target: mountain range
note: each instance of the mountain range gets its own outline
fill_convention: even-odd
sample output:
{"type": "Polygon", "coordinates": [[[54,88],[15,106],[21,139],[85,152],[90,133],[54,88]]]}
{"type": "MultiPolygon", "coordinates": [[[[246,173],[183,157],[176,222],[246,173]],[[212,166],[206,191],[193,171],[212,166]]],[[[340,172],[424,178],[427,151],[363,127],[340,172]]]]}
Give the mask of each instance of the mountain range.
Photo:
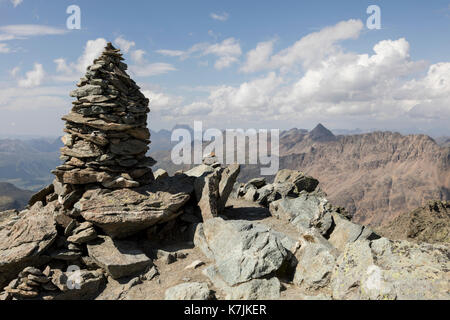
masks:
{"type": "MultiPolygon", "coordinates": [[[[330,200],[336,205],[344,207],[353,215],[353,219],[359,223],[377,225],[387,223],[400,215],[423,205],[429,200],[450,200],[450,141],[447,136],[435,140],[425,135],[403,135],[392,132],[374,132],[359,134],[336,135],[320,123],[311,131],[296,128],[282,132],[280,136],[280,169],[296,169],[318,178],[321,187],[328,195],[330,200]]],[[[63,145],[59,139],[36,139],[28,140],[8,139],[0,140],[0,181],[11,183],[22,189],[37,190],[50,183],[53,179],[50,171],[59,164],[59,148],[63,145]]],[[[172,174],[179,170],[190,169],[189,165],[174,165],[171,160],[171,149],[177,142],[171,142],[171,130],[162,130],[157,132],[151,131],[151,148],[150,153],[158,162],[154,169],[162,168],[172,174]]],[[[238,181],[247,181],[260,175],[259,165],[243,165],[238,181]]],[[[193,131],[187,126],[178,126],[174,128],[184,128],[193,131]]],[[[269,182],[274,177],[265,177],[269,182]]]]}

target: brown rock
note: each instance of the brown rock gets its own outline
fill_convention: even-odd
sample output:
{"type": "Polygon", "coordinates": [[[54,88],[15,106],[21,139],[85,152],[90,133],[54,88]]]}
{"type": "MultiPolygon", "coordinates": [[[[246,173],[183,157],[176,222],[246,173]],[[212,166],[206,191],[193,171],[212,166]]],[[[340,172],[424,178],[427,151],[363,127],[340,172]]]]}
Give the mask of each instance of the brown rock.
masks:
{"type": "Polygon", "coordinates": [[[171,220],[179,215],[183,206],[190,198],[193,191],[193,182],[191,178],[183,175],[156,181],[151,185],[135,189],[120,189],[103,195],[80,200],[80,211],[84,219],[93,223],[101,228],[109,235],[114,238],[125,237],[145,229],[155,224],[171,220]]]}
{"type": "Polygon", "coordinates": [[[36,211],[32,209],[22,215],[18,221],[13,225],[0,230],[0,288],[7,281],[11,279],[26,266],[39,262],[38,256],[50,246],[55,239],[57,234],[53,217],[54,204],[49,204],[46,208],[36,211]]]}

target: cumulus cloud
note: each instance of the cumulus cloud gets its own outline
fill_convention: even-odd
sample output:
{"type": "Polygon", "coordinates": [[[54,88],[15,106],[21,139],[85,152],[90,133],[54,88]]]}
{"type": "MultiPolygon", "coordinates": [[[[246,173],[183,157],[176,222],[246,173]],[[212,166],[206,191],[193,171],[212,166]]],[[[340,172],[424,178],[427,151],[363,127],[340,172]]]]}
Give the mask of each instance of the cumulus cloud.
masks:
{"type": "Polygon", "coordinates": [[[350,20],[340,22],[333,26],[327,27],[317,32],[306,35],[292,45],[273,55],[272,56],[273,42],[263,42],[258,44],[257,47],[248,53],[246,61],[241,70],[245,72],[253,72],[262,70],[273,69],[289,68],[300,63],[307,68],[312,66],[317,62],[339,50],[336,44],[340,41],[350,39],[356,39],[360,34],[364,26],[361,20],[350,20]]]}
{"type": "Polygon", "coordinates": [[[164,93],[159,90],[149,89],[145,89],[141,91],[150,101],[149,105],[152,112],[157,113],[158,115],[167,119],[169,118],[172,119],[174,110],[180,108],[181,104],[182,106],[183,99],[182,97],[168,94],[164,93]]]}
{"type": "Polygon", "coordinates": [[[135,46],[135,42],[131,41],[129,41],[125,39],[121,36],[117,38],[116,37],[115,42],[123,52],[128,53],[131,48],[135,46]]]}
{"type": "Polygon", "coordinates": [[[95,59],[100,56],[106,46],[107,42],[104,38],[99,38],[95,40],[89,40],[86,44],[83,53],[76,62],[72,62],[68,63],[65,58],[59,58],[54,60],[56,66],[56,70],[59,74],[55,78],[56,80],[63,81],[73,81],[81,77],[85,73],[88,66],[92,64],[95,59]]]}
{"type": "Polygon", "coordinates": [[[261,68],[265,68],[265,64],[273,52],[274,41],[261,42],[257,44],[256,48],[248,52],[246,56],[246,63],[242,66],[240,70],[247,73],[257,71],[261,69],[261,68]]]}
{"type": "Polygon", "coordinates": [[[36,63],[35,62],[33,70],[30,71],[26,73],[25,78],[21,79],[17,82],[19,87],[28,88],[35,87],[39,86],[42,82],[45,76],[45,72],[43,67],[42,64],[36,63]]]}
{"type": "Polygon", "coordinates": [[[210,16],[212,19],[224,22],[224,21],[228,20],[229,16],[229,14],[225,12],[224,12],[220,14],[215,13],[211,13],[210,16]]]}
{"type": "Polygon", "coordinates": [[[300,120],[315,119],[324,119],[360,121],[384,123],[388,121],[396,122],[408,118],[426,121],[433,119],[448,119],[450,115],[450,62],[444,62],[431,65],[423,61],[412,60],[410,54],[410,45],[406,39],[384,40],[374,44],[372,53],[362,53],[348,52],[338,45],[340,40],[357,37],[361,30],[361,22],[350,20],[308,35],[284,50],[273,55],[274,41],[261,42],[252,50],[247,53],[247,60],[240,70],[245,73],[272,68],[266,75],[235,86],[224,86],[211,88],[207,99],[196,99],[192,102],[179,107],[178,115],[182,120],[186,115],[197,116],[199,111],[220,123],[224,119],[239,121],[244,118],[249,119],[257,115],[258,121],[290,121],[294,117],[300,120]],[[305,44],[312,44],[313,40],[321,42],[310,47],[305,44]],[[296,67],[303,71],[298,74],[296,67]]]}

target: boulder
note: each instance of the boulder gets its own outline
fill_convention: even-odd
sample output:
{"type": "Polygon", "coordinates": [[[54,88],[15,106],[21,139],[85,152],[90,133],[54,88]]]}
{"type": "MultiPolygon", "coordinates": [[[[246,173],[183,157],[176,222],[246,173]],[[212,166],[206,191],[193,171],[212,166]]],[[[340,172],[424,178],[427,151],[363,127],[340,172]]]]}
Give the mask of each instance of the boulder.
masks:
{"type": "Polygon", "coordinates": [[[123,277],[130,276],[143,272],[152,264],[152,261],[137,247],[135,242],[119,240],[113,240],[109,237],[101,235],[97,241],[87,245],[88,255],[114,279],[118,279],[123,277]]]}
{"type": "Polygon", "coordinates": [[[302,233],[312,227],[319,229],[322,235],[326,234],[331,227],[333,222],[331,214],[327,209],[327,205],[328,201],[324,198],[313,194],[308,194],[303,192],[296,198],[284,198],[271,203],[269,206],[270,213],[277,218],[288,221],[299,229],[302,233]]]}
{"type": "Polygon", "coordinates": [[[271,184],[267,185],[266,185],[261,188],[257,190],[258,194],[258,197],[256,201],[259,204],[265,206],[268,204],[268,200],[269,196],[273,193],[275,189],[273,185],[271,184]]]}
{"type": "Polygon", "coordinates": [[[283,263],[287,255],[286,250],[276,235],[272,233],[270,228],[261,224],[238,220],[234,221],[226,221],[221,218],[212,218],[203,223],[202,228],[196,231],[202,231],[204,234],[198,234],[196,242],[202,244],[198,247],[204,251],[205,255],[210,256],[214,259],[218,274],[229,286],[232,286],[266,276],[278,270],[283,263]]]}
{"type": "Polygon", "coordinates": [[[166,290],[165,295],[165,300],[210,300],[212,296],[212,293],[207,284],[205,283],[191,282],[193,283],[184,283],[170,288],[166,290]]]}
{"type": "Polygon", "coordinates": [[[204,221],[218,216],[219,210],[219,187],[220,171],[215,171],[211,173],[204,178],[204,183],[201,197],[198,203],[201,213],[203,220],[204,221]]]}
{"type": "Polygon", "coordinates": [[[324,288],[329,285],[332,271],[333,271],[338,255],[336,250],[326,242],[326,239],[322,238],[320,234],[316,235],[309,233],[302,235],[300,248],[295,255],[297,259],[297,266],[294,275],[293,283],[308,291],[315,291],[324,288]]]}
{"type": "Polygon", "coordinates": [[[334,228],[329,238],[329,242],[340,251],[343,251],[347,243],[354,242],[358,240],[374,240],[380,237],[372,231],[369,227],[364,226],[353,223],[341,215],[334,212],[332,213],[334,228]]]}
{"type": "Polygon", "coordinates": [[[364,240],[348,243],[343,252],[339,257],[331,278],[331,287],[334,299],[372,299],[425,300],[450,299],[449,289],[450,285],[450,277],[448,273],[450,266],[449,257],[450,251],[447,245],[414,244],[406,241],[391,241],[385,238],[372,241],[364,240]]]}
{"type": "Polygon", "coordinates": [[[319,183],[319,181],[311,177],[307,176],[302,172],[294,170],[285,169],[279,171],[274,179],[274,183],[279,183],[281,184],[286,182],[291,183],[295,186],[295,191],[298,195],[301,191],[312,192],[315,190],[319,183]]]}
{"type": "Polygon", "coordinates": [[[219,214],[222,213],[225,208],[226,204],[231,193],[233,191],[233,187],[240,172],[240,164],[233,164],[229,166],[222,172],[219,185],[219,195],[218,210],[219,214]]]}
{"type": "Polygon", "coordinates": [[[54,295],[54,300],[87,300],[94,299],[99,293],[106,280],[102,271],[98,270],[88,271],[90,270],[80,270],[72,272],[62,272],[59,270],[52,270],[53,274],[52,283],[59,288],[60,292],[54,295]]]}
{"type": "Polygon", "coordinates": [[[213,282],[214,286],[223,292],[226,300],[274,300],[280,298],[281,285],[279,280],[275,276],[268,279],[255,279],[236,285],[232,286],[225,282],[221,277],[215,266],[210,266],[204,270],[204,274],[213,282]]]}
{"type": "Polygon", "coordinates": [[[25,211],[15,223],[0,230],[0,289],[8,281],[15,277],[24,267],[31,265],[40,263],[39,257],[53,242],[57,237],[56,224],[53,217],[53,213],[56,203],[51,203],[44,209],[36,205],[29,210],[25,211]]]}
{"type": "Polygon", "coordinates": [[[177,217],[183,212],[182,208],[188,201],[193,193],[193,183],[192,178],[182,175],[160,179],[149,185],[135,189],[119,189],[106,194],[94,196],[80,200],[79,204],[80,212],[84,219],[93,223],[102,229],[107,234],[114,238],[122,238],[136,233],[156,224],[166,222],[177,217]]]}

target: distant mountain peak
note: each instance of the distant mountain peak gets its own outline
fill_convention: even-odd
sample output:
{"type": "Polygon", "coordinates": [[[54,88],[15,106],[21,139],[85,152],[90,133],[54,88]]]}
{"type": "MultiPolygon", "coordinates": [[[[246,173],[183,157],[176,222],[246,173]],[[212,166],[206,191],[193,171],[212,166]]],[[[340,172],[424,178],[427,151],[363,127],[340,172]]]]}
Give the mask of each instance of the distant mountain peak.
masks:
{"type": "Polygon", "coordinates": [[[314,128],[314,129],[309,132],[308,136],[311,140],[316,141],[324,142],[328,141],[332,141],[336,140],[336,138],[334,134],[324,126],[320,123],[314,128]]]}

